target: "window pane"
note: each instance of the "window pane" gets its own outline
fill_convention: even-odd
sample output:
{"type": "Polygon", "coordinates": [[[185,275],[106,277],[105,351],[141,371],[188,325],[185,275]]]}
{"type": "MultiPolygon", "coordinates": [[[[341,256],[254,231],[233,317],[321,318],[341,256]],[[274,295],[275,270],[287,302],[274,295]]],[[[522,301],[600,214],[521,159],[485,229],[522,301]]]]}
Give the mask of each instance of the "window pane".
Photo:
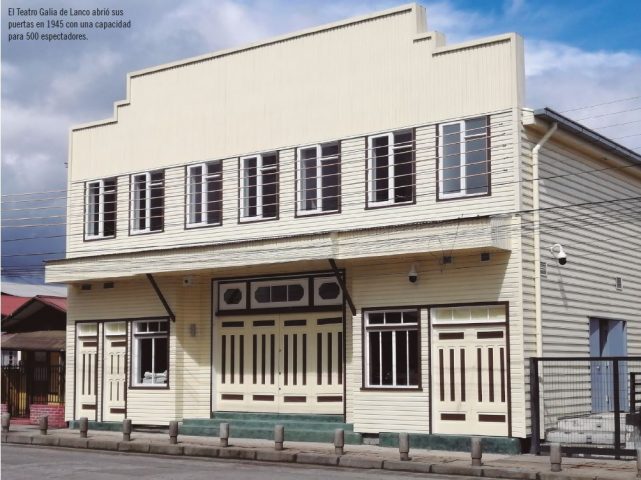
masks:
{"type": "Polygon", "coordinates": [[[293,285],[289,285],[287,288],[287,300],[290,301],[298,301],[302,299],[304,295],[304,288],[300,285],[295,284],[293,285]]]}
{"type": "Polygon", "coordinates": [[[142,339],[138,339],[139,349],[138,353],[139,375],[139,381],[142,383],[152,383],[153,381],[152,345],[153,339],[149,338],[142,339]]]}
{"type": "Polygon", "coordinates": [[[242,294],[241,290],[237,288],[227,289],[223,295],[223,299],[226,304],[231,305],[235,305],[239,304],[242,299],[242,294]]]}
{"type": "Polygon", "coordinates": [[[263,171],[267,170],[268,171],[262,174],[263,188],[263,195],[262,199],[263,209],[263,218],[273,218],[277,217],[278,211],[278,189],[277,160],[277,156],[273,154],[263,156],[263,171]]]}
{"type": "Polygon", "coordinates": [[[338,298],[340,291],[340,287],[337,282],[324,282],[319,286],[318,293],[322,300],[329,300],[338,298]]]}
{"type": "Polygon", "coordinates": [[[301,149],[301,166],[302,204],[301,208],[304,210],[315,210],[317,207],[317,152],[316,147],[301,149]]]}
{"type": "Polygon", "coordinates": [[[134,177],[134,229],[139,230],[143,230],[147,228],[146,207],[147,203],[146,178],[144,175],[134,177]]]}
{"type": "Polygon", "coordinates": [[[164,223],[164,180],[163,182],[164,172],[157,172],[152,174],[151,200],[151,208],[150,229],[153,231],[158,231],[163,229],[164,223]]]}
{"type": "Polygon", "coordinates": [[[113,236],[116,232],[116,179],[108,179],[104,181],[104,225],[103,232],[105,236],[113,236]]]}
{"type": "Polygon", "coordinates": [[[473,194],[486,193],[488,185],[487,166],[487,138],[480,138],[470,139],[466,141],[466,193],[473,194]]]}
{"type": "Polygon", "coordinates": [[[417,386],[419,383],[419,360],[420,356],[419,353],[418,330],[413,330],[408,332],[407,331],[408,339],[409,367],[409,381],[408,385],[412,385],[417,386]]]}
{"type": "Polygon", "coordinates": [[[388,168],[389,156],[389,138],[387,136],[383,137],[374,138],[372,142],[373,169],[370,173],[373,179],[373,185],[374,191],[371,198],[375,201],[387,201],[389,197],[388,191],[389,185],[389,172],[388,168]]]}
{"type": "Polygon", "coordinates": [[[244,187],[242,194],[243,195],[244,215],[246,217],[255,217],[257,214],[257,157],[254,157],[244,159],[242,175],[244,179],[243,183],[244,187]]]}
{"type": "Polygon", "coordinates": [[[206,224],[217,224],[222,223],[222,177],[215,177],[207,180],[206,224]]]}
{"type": "Polygon", "coordinates": [[[271,302],[287,302],[287,285],[276,285],[271,287],[271,302]]]}
{"type": "Polygon", "coordinates": [[[379,342],[380,332],[371,332],[368,334],[369,342],[369,385],[381,385],[380,370],[380,353],[379,342]]]}
{"type": "Polygon", "coordinates": [[[270,287],[266,286],[262,287],[257,288],[254,294],[255,300],[260,303],[269,303],[271,298],[270,293],[270,287]]]}
{"type": "Polygon", "coordinates": [[[465,121],[466,129],[465,136],[467,137],[471,136],[482,135],[486,134],[487,121],[487,117],[480,117],[478,118],[472,119],[465,121]]]}
{"type": "Polygon", "coordinates": [[[461,161],[460,156],[461,147],[460,146],[461,137],[459,123],[452,125],[447,125],[443,127],[443,148],[442,169],[440,173],[442,181],[442,194],[451,194],[460,192],[461,161]]]}
{"type": "Polygon", "coordinates": [[[394,193],[394,202],[407,202],[413,200],[414,184],[413,176],[414,168],[414,157],[412,137],[412,131],[407,133],[395,134],[394,165],[395,186],[394,193]]]}
{"type": "Polygon", "coordinates": [[[395,339],[396,347],[396,385],[404,386],[408,385],[408,375],[407,368],[408,364],[407,351],[407,331],[396,331],[395,339]]]}
{"type": "Polygon", "coordinates": [[[384,322],[384,313],[380,312],[382,313],[369,313],[368,316],[368,323],[372,325],[377,324],[383,324],[384,322]]]}
{"type": "Polygon", "coordinates": [[[189,200],[190,210],[190,216],[189,223],[202,223],[202,184],[203,180],[202,173],[202,166],[198,166],[190,169],[190,196],[189,200]]]}
{"type": "Polygon", "coordinates": [[[396,324],[401,323],[402,316],[402,312],[386,312],[385,317],[385,323],[388,324],[396,324]]]}
{"type": "Polygon", "coordinates": [[[167,336],[162,338],[158,338],[152,339],[155,341],[154,358],[154,370],[156,374],[154,379],[154,383],[167,384],[167,378],[166,374],[169,366],[168,359],[168,340],[167,336]]]}
{"type": "Polygon", "coordinates": [[[403,312],[403,323],[418,323],[418,312],[416,311],[406,311],[408,312],[403,312]]]}
{"type": "Polygon", "coordinates": [[[339,191],[340,179],[339,168],[340,158],[333,155],[338,155],[338,144],[328,144],[322,146],[322,157],[321,161],[322,171],[322,195],[323,199],[322,206],[322,211],[334,211],[339,209],[339,191]]]}
{"type": "Polygon", "coordinates": [[[100,184],[97,182],[88,184],[88,195],[87,218],[87,233],[90,235],[99,235],[100,219],[99,213],[100,195],[100,184]]]}
{"type": "Polygon", "coordinates": [[[393,385],[393,347],[392,345],[393,333],[388,331],[380,332],[381,338],[381,349],[382,371],[381,373],[383,385],[393,385]]]}

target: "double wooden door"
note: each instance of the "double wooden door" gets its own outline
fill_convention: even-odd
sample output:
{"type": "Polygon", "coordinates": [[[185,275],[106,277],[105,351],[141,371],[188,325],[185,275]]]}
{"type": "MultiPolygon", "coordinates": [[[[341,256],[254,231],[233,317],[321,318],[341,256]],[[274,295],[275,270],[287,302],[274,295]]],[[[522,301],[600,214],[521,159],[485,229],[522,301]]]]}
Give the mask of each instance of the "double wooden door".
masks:
{"type": "Polygon", "coordinates": [[[214,353],[215,388],[214,408],[218,410],[260,412],[341,414],[343,410],[344,337],[342,315],[333,313],[307,313],[303,314],[272,314],[256,316],[218,318],[215,330],[214,353]]]}

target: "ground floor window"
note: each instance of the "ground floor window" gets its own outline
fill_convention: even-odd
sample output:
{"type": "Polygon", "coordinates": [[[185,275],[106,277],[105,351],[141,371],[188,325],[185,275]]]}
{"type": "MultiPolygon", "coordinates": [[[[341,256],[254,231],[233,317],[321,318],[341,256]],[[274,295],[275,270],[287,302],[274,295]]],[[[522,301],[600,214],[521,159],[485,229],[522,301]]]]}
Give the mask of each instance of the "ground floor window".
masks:
{"type": "Polygon", "coordinates": [[[365,387],[380,388],[406,388],[419,386],[420,359],[419,350],[419,311],[415,309],[375,310],[365,312],[364,317],[365,387]]]}
{"type": "Polygon", "coordinates": [[[133,337],[133,346],[134,356],[132,363],[134,386],[167,386],[169,359],[169,342],[168,321],[164,320],[153,320],[151,321],[140,321],[134,322],[133,337]]]}

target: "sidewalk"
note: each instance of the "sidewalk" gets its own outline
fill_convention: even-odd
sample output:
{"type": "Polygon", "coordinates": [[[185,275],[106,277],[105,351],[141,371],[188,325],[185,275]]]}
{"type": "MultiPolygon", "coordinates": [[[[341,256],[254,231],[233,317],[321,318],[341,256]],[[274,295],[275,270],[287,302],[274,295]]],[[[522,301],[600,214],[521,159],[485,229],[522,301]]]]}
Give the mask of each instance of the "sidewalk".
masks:
{"type": "Polygon", "coordinates": [[[394,470],[451,475],[478,476],[519,480],[630,480],[636,478],[636,461],[581,458],[563,458],[563,472],[555,473],[550,472],[549,458],[545,456],[490,454],[483,454],[483,467],[471,467],[470,454],[461,452],[433,451],[413,449],[410,453],[411,461],[400,462],[397,449],[366,445],[350,445],[345,447],[345,455],[335,456],[332,444],[286,442],[284,451],[275,451],[273,441],[230,438],[228,448],[220,447],[218,438],[180,435],[177,445],[170,445],[167,433],[132,432],[132,442],[123,442],[121,432],[89,430],[88,439],[81,439],[78,430],[64,429],[50,429],[48,435],[42,436],[36,426],[12,425],[9,433],[2,433],[2,443],[9,443],[94,449],[127,452],[190,456],[323,465],[354,468],[394,470]]]}

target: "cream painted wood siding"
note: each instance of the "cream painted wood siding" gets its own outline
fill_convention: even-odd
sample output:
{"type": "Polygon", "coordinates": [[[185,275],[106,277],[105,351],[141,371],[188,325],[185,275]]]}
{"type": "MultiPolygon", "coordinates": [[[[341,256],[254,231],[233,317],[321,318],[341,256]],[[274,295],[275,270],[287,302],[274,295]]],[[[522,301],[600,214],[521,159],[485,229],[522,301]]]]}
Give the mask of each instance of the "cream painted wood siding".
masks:
{"type": "Polygon", "coordinates": [[[514,210],[517,199],[518,115],[522,94],[522,40],[514,33],[456,45],[446,45],[442,34],[426,32],[424,10],[415,3],[368,16],[328,25],[248,47],[187,60],[129,74],[127,100],[117,105],[114,119],[74,128],[71,133],[70,150],[67,258],[160,247],[179,246],[334,230],[480,215],[514,210]],[[436,202],[436,172],[438,151],[437,124],[482,115],[490,115],[492,197],[436,202]],[[365,210],[366,185],[367,135],[416,127],[416,204],[401,207],[365,210]],[[295,218],[295,160],[297,147],[329,141],[341,141],[341,214],[295,218]],[[239,156],[268,151],[279,151],[279,220],[238,224],[239,156]],[[212,160],[223,161],[223,225],[216,228],[185,229],[185,165],[212,160]],[[165,168],[165,223],[163,232],[130,236],[130,174],[165,168]],[[110,177],[118,177],[117,232],[115,239],[83,242],[83,218],[85,181],[110,177]]]}
{"type": "Polygon", "coordinates": [[[130,234],[130,207],[129,202],[130,176],[118,176],[117,225],[116,238],[83,242],[84,183],[72,184],[72,200],[69,215],[67,258],[100,255],[145,249],[176,247],[318,233],[330,231],[347,231],[359,228],[381,227],[418,222],[436,222],[445,220],[515,212],[517,203],[515,195],[519,182],[514,180],[518,175],[518,139],[510,110],[490,116],[491,196],[437,200],[438,124],[430,124],[416,129],[416,202],[412,204],[370,209],[366,209],[366,136],[341,141],[341,212],[330,215],[295,217],[295,195],[296,148],[280,150],[279,207],[279,219],[239,224],[239,181],[238,158],[223,159],[223,225],[202,228],[185,228],[185,165],[178,166],[165,170],[165,223],[163,232],[135,235],[130,234]]]}
{"type": "MultiPolygon", "coordinates": [[[[169,388],[156,390],[128,388],[127,397],[127,417],[140,424],[162,424],[185,417],[208,417],[210,410],[210,303],[210,286],[207,280],[196,277],[192,286],[182,287],[182,277],[166,277],[157,279],[159,285],[176,316],[176,322],[170,322],[169,388]],[[196,336],[191,336],[189,327],[195,324],[196,336]]],[[[80,320],[109,320],[126,319],[131,320],[144,317],[165,317],[167,313],[146,278],[116,282],[114,289],[103,289],[101,283],[95,283],[91,291],[83,291],[76,287],[69,287],[69,305],[67,327],[67,399],[73,399],[73,391],[75,364],[75,323],[80,320]]],[[[74,401],[66,401],[65,416],[68,421],[74,418],[74,401]]],[[[98,416],[101,410],[102,391],[98,391],[98,416]]],[[[98,385],[102,385],[100,364],[98,370],[98,385]]],[[[128,354],[132,352],[130,335],[128,341],[128,354]]],[[[129,370],[129,384],[131,379],[129,370]]]]}
{"type": "MultiPolygon", "coordinates": [[[[525,414],[522,306],[520,295],[520,252],[514,248],[512,252],[494,253],[489,263],[480,262],[479,253],[453,253],[453,265],[440,265],[440,255],[420,255],[400,257],[388,262],[362,261],[346,262],[352,297],[358,310],[349,325],[347,336],[353,340],[347,347],[347,419],[355,424],[355,430],[360,432],[403,431],[422,433],[429,433],[429,410],[430,394],[428,372],[429,334],[426,309],[421,315],[421,367],[422,391],[392,391],[380,392],[362,389],[362,308],[408,306],[503,301],[509,301],[509,325],[512,420],[512,436],[525,437],[525,414]],[[406,274],[414,262],[420,278],[416,284],[409,284],[406,274]]],[[[519,224],[515,219],[513,235],[518,236],[519,224]]]]}

